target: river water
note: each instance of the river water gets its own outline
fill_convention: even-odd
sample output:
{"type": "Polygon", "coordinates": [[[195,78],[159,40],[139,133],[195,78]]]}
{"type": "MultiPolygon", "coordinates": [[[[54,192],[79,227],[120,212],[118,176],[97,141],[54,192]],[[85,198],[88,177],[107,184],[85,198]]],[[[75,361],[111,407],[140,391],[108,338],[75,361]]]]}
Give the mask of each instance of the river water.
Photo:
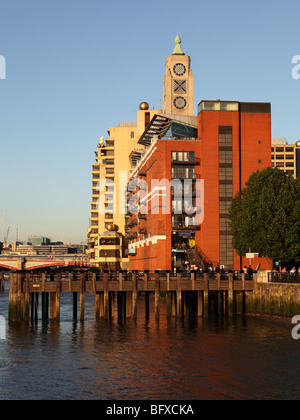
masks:
{"type": "MultiPolygon", "coordinates": [[[[122,321],[116,317],[110,321],[94,320],[94,295],[86,296],[85,322],[72,321],[72,295],[62,294],[61,322],[51,321],[17,325],[6,322],[6,340],[0,339],[0,399],[28,399],[134,400],[192,400],[215,399],[300,399],[300,370],[299,363],[300,341],[292,340],[290,323],[277,320],[269,320],[248,316],[238,316],[233,319],[223,319],[212,316],[207,319],[185,319],[167,318],[164,304],[162,302],[160,321],[155,321],[151,310],[149,320],[145,319],[143,298],[138,300],[138,319],[122,321]]],[[[7,319],[8,295],[8,291],[0,295],[0,314],[7,319]]]]}

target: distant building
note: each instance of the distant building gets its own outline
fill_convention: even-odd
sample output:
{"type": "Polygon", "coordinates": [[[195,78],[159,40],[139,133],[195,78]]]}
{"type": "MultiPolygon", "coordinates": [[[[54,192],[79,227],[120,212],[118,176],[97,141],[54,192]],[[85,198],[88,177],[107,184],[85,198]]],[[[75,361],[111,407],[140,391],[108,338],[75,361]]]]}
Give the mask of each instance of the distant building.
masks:
{"type": "Polygon", "coordinates": [[[12,248],[12,253],[25,256],[28,255],[38,255],[51,256],[53,257],[62,255],[77,254],[84,254],[86,249],[86,245],[65,245],[61,243],[54,244],[48,245],[40,245],[22,244],[18,244],[12,248]]]}
{"type": "Polygon", "coordinates": [[[33,245],[37,246],[42,245],[50,245],[51,240],[48,238],[40,236],[32,235],[28,237],[28,242],[32,244],[33,245]]]}
{"type": "Polygon", "coordinates": [[[272,138],[272,166],[278,168],[295,177],[299,177],[300,173],[300,144],[299,140],[295,145],[288,144],[286,139],[278,138],[272,138]]]}

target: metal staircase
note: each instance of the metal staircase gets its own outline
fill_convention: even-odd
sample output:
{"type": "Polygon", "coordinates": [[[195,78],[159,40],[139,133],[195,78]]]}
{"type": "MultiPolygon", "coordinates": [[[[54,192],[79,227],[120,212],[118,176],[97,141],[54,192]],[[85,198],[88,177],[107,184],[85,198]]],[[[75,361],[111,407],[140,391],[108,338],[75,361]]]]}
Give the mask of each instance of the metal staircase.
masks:
{"type": "Polygon", "coordinates": [[[187,249],[186,251],[190,265],[198,265],[196,266],[203,268],[201,269],[206,269],[214,263],[205,255],[201,249],[197,246],[196,249],[187,249]]]}

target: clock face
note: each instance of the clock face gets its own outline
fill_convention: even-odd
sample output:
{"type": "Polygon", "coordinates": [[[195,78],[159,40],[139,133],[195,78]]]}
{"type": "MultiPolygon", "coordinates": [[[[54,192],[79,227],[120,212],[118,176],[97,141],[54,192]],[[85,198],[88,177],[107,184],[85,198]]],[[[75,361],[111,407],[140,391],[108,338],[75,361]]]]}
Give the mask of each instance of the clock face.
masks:
{"type": "Polygon", "coordinates": [[[186,72],[186,68],[182,63],[178,63],[174,65],[173,69],[174,73],[178,76],[183,76],[186,72]]]}
{"type": "Polygon", "coordinates": [[[187,103],[186,99],[180,96],[179,96],[174,99],[174,105],[177,109],[181,110],[185,108],[187,104],[187,103]]]}

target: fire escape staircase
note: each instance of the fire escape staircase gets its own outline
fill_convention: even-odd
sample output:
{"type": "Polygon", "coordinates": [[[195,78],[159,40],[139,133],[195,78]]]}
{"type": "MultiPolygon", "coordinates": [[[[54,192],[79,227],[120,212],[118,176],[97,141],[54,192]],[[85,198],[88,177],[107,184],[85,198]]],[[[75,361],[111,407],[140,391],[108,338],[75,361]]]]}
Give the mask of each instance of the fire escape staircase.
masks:
{"type": "Polygon", "coordinates": [[[191,266],[195,265],[202,268],[202,269],[206,269],[214,263],[203,253],[203,251],[198,247],[195,248],[197,249],[188,249],[186,250],[189,262],[191,266]]]}

